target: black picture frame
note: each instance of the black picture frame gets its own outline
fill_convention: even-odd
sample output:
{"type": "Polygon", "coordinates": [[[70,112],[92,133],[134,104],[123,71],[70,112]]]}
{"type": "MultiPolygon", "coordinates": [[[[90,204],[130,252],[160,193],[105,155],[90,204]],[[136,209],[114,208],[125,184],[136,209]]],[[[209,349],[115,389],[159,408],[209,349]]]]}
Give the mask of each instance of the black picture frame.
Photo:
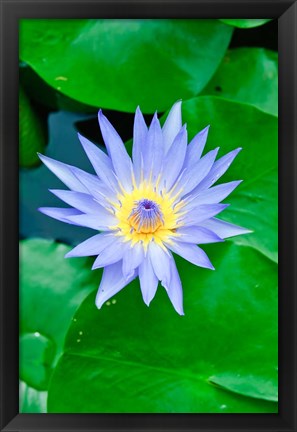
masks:
{"type": "Polygon", "coordinates": [[[1,431],[77,431],[82,430],[115,431],[188,431],[192,430],[203,431],[275,431],[282,432],[297,431],[296,412],[297,403],[296,310],[296,223],[297,165],[296,161],[297,131],[297,2],[276,0],[252,1],[197,0],[193,1],[132,1],[64,0],[58,1],[1,0],[1,154],[0,158],[1,188],[1,339],[1,431]],[[279,70],[279,283],[279,414],[274,414],[91,414],[19,414],[18,405],[18,20],[25,18],[92,18],[267,18],[278,18],[279,70]]]}

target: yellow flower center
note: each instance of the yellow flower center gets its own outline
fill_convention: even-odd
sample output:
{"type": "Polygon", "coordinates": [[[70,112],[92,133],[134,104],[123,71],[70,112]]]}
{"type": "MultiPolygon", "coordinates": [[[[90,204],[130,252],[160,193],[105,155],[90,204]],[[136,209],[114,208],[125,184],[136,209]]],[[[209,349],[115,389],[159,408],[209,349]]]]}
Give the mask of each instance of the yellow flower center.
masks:
{"type": "Polygon", "coordinates": [[[116,230],[118,235],[124,237],[124,240],[132,242],[132,245],[142,240],[145,249],[153,238],[160,246],[163,246],[163,241],[170,242],[170,237],[176,236],[175,230],[181,225],[179,221],[182,214],[181,211],[182,203],[176,203],[178,197],[172,193],[157,191],[157,187],[149,181],[144,181],[138,186],[135,185],[133,191],[127,192],[123,190],[117,195],[118,203],[112,203],[115,210],[115,215],[118,220],[118,224],[110,228],[116,230]]]}
{"type": "Polygon", "coordinates": [[[158,204],[151,200],[145,198],[141,200],[135,202],[135,205],[132,210],[128,218],[128,220],[133,230],[135,230],[139,233],[144,233],[146,234],[153,233],[159,228],[164,225],[163,215],[158,204]]]}

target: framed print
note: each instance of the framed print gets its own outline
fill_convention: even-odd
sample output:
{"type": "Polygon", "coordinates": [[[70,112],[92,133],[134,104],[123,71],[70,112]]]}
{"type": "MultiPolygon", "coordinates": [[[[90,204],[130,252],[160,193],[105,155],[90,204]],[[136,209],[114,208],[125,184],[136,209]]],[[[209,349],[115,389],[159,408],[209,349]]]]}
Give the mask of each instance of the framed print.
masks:
{"type": "Polygon", "coordinates": [[[1,313],[2,320],[1,357],[1,431],[51,430],[195,430],[296,431],[296,277],[296,33],[296,2],[269,1],[256,3],[215,1],[206,2],[50,1],[38,2],[1,0],[1,201],[1,313]]]}

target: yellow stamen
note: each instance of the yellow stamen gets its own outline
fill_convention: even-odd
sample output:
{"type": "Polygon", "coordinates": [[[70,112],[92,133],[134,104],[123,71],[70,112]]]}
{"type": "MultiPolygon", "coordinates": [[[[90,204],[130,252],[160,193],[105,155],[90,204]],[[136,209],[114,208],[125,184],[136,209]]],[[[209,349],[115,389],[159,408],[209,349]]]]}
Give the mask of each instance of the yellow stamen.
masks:
{"type": "MultiPolygon", "coordinates": [[[[117,195],[118,202],[114,203],[115,215],[118,220],[118,225],[109,228],[116,231],[116,235],[123,237],[123,241],[130,241],[133,246],[137,242],[141,241],[146,251],[149,242],[153,240],[164,249],[163,241],[170,242],[171,237],[177,236],[175,230],[181,225],[179,221],[181,214],[180,210],[182,206],[174,205],[180,192],[173,197],[171,193],[165,192],[159,192],[157,186],[150,181],[142,181],[138,186],[133,182],[134,189],[130,192],[123,191],[117,195]]],[[[161,180],[158,177],[157,184],[161,180]]]]}

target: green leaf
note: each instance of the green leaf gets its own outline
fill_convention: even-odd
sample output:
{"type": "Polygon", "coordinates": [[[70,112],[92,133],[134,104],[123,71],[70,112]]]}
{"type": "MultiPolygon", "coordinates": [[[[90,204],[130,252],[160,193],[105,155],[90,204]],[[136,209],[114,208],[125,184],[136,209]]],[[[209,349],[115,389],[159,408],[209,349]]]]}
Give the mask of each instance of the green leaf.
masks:
{"type": "Polygon", "coordinates": [[[48,84],[30,67],[25,62],[21,62],[19,70],[21,84],[25,90],[30,95],[30,99],[49,110],[54,111],[60,110],[81,113],[98,113],[98,108],[89,106],[81,103],[68,97],[48,84]]]}
{"type": "MultiPolygon", "coordinates": [[[[277,381],[270,381],[265,378],[267,377],[262,378],[261,376],[255,376],[251,374],[250,376],[242,376],[240,373],[236,374],[228,372],[219,375],[213,376],[209,379],[209,381],[225,389],[233,391],[240,394],[244,394],[251,397],[258,398],[262,398],[276,402],[277,402],[278,398],[278,390],[277,381]]],[[[275,370],[278,370],[277,366],[275,370]]]]}
{"type": "Polygon", "coordinates": [[[20,85],[19,98],[19,162],[22,167],[32,167],[40,162],[36,152],[43,152],[47,139],[46,124],[32,105],[22,87],[20,85]]]}
{"type": "Polygon", "coordinates": [[[60,92],[80,102],[93,106],[133,112],[138,104],[145,113],[152,113],[157,109],[163,111],[178,99],[193,97],[206,85],[221,61],[230,41],[233,29],[217,20],[116,20],[112,19],[82,20],[34,20],[21,20],[20,29],[20,58],[28,64],[50,85],[60,92]]]}
{"type": "Polygon", "coordinates": [[[24,381],[20,381],[19,388],[19,413],[46,413],[47,395],[47,391],[39,391],[33,388],[28,386],[24,381]]]}
{"type": "Polygon", "coordinates": [[[277,53],[261,48],[238,48],[227,52],[220,66],[211,80],[201,94],[208,95],[214,95],[233,100],[253,105],[270,114],[278,115],[278,58],[277,53]]]}
{"type": "Polygon", "coordinates": [[[90,261],[85,259],[74,260],[64,259],[64,255],[72,248],[62,244],[58,244],[48,240],[35,239],[21,241],[20,260],[20,378],[30,386],[38,390],[46,390],[54,367],[62,351],[64,338],[72,318],[77,308],[88,294],[95,289],[100,280],[100,272],[96,272],[96,277],[90,269],[90,261]]]}
{"type": "Polygon", "coordinates": [[[196,267],[182,259],[176,258],[183,285],[185,316],[179,316],[173,309],[163,288],[159,287],[158,294],[148,309],[142,300],[138,282],[134,282],[109,301],[98,311],[94,305],[95,293],[91,294],[80,307],[67,335],[64,353],[59,362],[52,379],[49,391],[48,412],[103,413],[115,412],[124,413],[259,413],[277,412],[276,398],[277,376],[277,265],[252,248],[228,242],[211,246],[206,249],[216,268],[214,272],[196,267]],[[219,388],[211,382],[224,374],[229,377],[227,390],[219,388]],[[241,376],[241,386],[235,379],[241,376]],[[263,389],[263,382],[269,383],[263,389]]]}
{"type": "Polygon", "coordinates": [[[277,117],[266,114],[251,106],[225,100],[220,98],[203,96],[183,102],[183,121],[187,123],[190,137],[209,124],[211,125],[207,144],[206,151],[220,146],[220,155],[224,155],[230,151],[239,147],[243,149],[225,175],[220,179],[220,183],[235,180],[244,180],[226,201],[231,204],[222,214],[221,218],[254,231],[253,233],[232,238],[235,243],[253,246],[272,260],[277,261],[278,239],[278,203],[277,199],[278,193],[278,174],[277,167],[278,163],[277,148],[277,117]]]}
{"type": "Polygon", "coordinates": [[[265,24],[270,21],[272,20],[270,19],[220,19],[220,21],[231,26],[232,26],[244,29],[252,28],[260,26],[265,24]]]}
{"type": "Polygon", "coordinates": [[[37,332],[33,334],[23,334],[20,338],[19,349],[20,353],[19,360],[19,372],[22,379],[36,389],[43,390],[48,387],[48,383],[52,373],[52,364],[54,363],[55,351],[55,345],[51,340],[37,332]]]}

